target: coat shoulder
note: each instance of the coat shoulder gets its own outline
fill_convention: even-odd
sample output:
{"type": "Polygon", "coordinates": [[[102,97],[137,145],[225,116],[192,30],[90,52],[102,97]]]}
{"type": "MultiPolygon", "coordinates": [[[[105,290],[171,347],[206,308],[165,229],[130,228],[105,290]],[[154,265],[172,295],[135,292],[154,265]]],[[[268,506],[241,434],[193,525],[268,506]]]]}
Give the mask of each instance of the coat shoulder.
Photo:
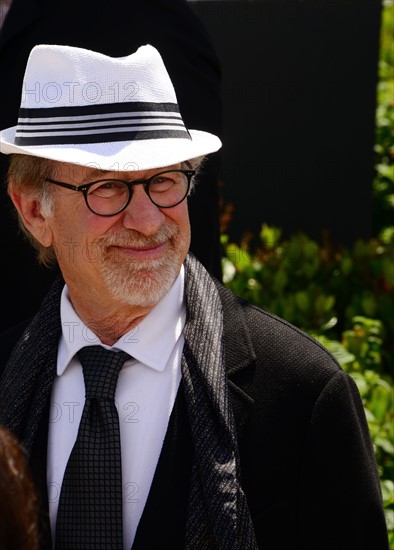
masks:
{"type": "Polygon", "coordinates": [[[264,369],[265,375],[274,379],[278,378],[294,382],[305,379],[314,380],[321,388],[334,376],[344,371],[332,354],[316,339],[285,320],[237,296],[221,284],[218,288],[222,300],[226,343],[226,348],[230,347],[235,351],[242,344],[246,344],[250,354],[252,354],[258,369],[264,369]]]}

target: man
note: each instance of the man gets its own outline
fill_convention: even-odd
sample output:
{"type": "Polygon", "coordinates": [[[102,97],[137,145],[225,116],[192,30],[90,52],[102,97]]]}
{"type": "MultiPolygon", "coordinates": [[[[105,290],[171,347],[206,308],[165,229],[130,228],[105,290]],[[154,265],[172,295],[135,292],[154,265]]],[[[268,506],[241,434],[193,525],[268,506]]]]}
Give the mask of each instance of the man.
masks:
{"type": "Polygon", "coordinates": [[[376,465],[362,404],[355,384],[322,346],[289,324],[237,298],[211,277],[189,252],[190,232],[186,199],[202,158],[222,145],[215,135],[185,128],[171,81],[158,51],[148,44],[125,58],[112,58],[85,49],[43,44],[33,49],[27,65],[18,124],[1,132],[1,152],[12,155],[8,178],[9,192],[25,230],[44,264],[57,260],[61,273],[36,316],[1,337],[0,420],[22,440],[30,460],[43,510],[43,548],[70,549],[213,549],[386,550],[387,538],[376,465]],[[36,87],[38,96],[25,92],[36,87]]]}
{"type": "MultiPolygon", "coordinates": [[[[219,63],[207,31],[186,0],[113,0],[97,7],[96,0],[57,0],[56,4],[50,0],[1,0],[0,13],[5,22],[0,31],[0,76],[7,86],[0,86],[0,129],[12,126],[18,115],[20,95],[25,67],[31,49],[37,44],[63,44],[90,49],[114,57],[125,56],[147,42],[159,49],[176,90],[178,101],[186,126],[196,128],[221,136],[221,80],[219,63]]],[[[4,330],[23,317],[28,317],[36,311],[57,274],[55,270],[47,270],[37,264],[33,250],[18,234],[18,224],[4,186],[0,196],[0,227],[3,238],[3,254],[10,259],[3,271],[3,282],[9,290],[2,303],[3,316],[0,320],[0,330],[4,330]],[[23,283],[27,273],[32,283],[28,290],[23,283]]],[[[200,189],[188,203],[191,225],[194,229],[190,249],[214,276],[221,278],[219,218],[219,176],[221,151],[211,155],[200,176],[200,189]],[[204,219],[199,214],[203,206],[205,212],[204,219]]],[[[5,180],[8,159],[0,154],[0,180],[5,180]]]]}

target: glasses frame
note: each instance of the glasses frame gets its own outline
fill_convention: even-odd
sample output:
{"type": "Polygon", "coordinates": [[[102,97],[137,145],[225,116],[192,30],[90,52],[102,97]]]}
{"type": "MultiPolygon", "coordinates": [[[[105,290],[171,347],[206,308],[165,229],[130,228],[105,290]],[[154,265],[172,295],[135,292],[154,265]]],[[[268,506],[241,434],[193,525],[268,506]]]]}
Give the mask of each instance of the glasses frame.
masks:
{"type": "Polygon", "coordinates": [[[146,179],[139,179],[128,181],[116,178],[107,178],[98,180],[77,186],[49,178],[45,178],[45,181],[64,188],[83,193],[84,199],[87,206],[90,211],[99,216],[106,217],[111,217],[116,215],[125,210],[130,203],[132,198],[132,187],[136,185],[144,185],[144,189],[149,198],[154,205],[159,208],[171,208],[183,202],[189,193],[192,178],[195,174],[196,170],[186,169],[180,169],[178,170],[167,170],[159,172],[146,179]],[[106,181],[115,181],[125,184],[128,190],[128,198],[125,204],[117,211],[111,214],[100,214],[94,211],[90,206],[88,202],[88,191],[95,184],[106,181]],[[150,197],[149,188],[150,184],[153,179],[163,174],[172,172],[183,173],[187,177],[188,183],[187,189],[184,197],[176,203],[169,206],[160,206],[150,197]]]}

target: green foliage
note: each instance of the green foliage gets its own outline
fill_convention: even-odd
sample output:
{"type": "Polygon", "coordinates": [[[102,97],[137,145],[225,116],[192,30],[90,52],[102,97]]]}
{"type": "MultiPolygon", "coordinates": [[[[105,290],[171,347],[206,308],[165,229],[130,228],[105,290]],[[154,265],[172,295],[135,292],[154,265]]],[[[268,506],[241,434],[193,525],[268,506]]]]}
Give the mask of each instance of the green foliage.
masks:
{"type": "Polygon", "coordinates": [[[375,178],[373,184],[373,203],[374,209],[373,214],[374,230],[375,234],[380,234],[381,238],[386,242],[394,240],[394,135],[394,38],[393,34],[394,24],[394,4],[392,0],[385,0],[382,15],[380,48],[379,65],[379,76],[376,119],[375,152],[375,178]]]}
{"type": "Polygon", "coordinates": [[[280,229],[262,225],[259,245],[252,250],[246,241],[240,244],[226,242],[228,237],[222,236],[225,253],[223,263],[224,282],[236,293],[307,331],[312,331],[317,334],[325,334],[332,339],[340,340],[343,331],[352,327],[353,319],[357,315],[380,319],[387,340],[383,352],[383,370],[394,373],[394,366],[392,357],[394,337],[394,242],[386,244],[377,239],[356,242],[352,248],[334,249],[329,244],[320,245],[301,232],[288,240],[282,240],[280,229]]]}
{"type": "Polygon", "coordinates": [[[342,334],[342,343],[323,339],[322,343],[331,351],[343,367],[356,382],[362,399],[378,465],[387,524],[392,548],[394,541],[394,400],[393,378],[383,375],[382,363],[384,355],[384,330],[381,321],[358,316],[353,319],[353,327],[342,334]]]}

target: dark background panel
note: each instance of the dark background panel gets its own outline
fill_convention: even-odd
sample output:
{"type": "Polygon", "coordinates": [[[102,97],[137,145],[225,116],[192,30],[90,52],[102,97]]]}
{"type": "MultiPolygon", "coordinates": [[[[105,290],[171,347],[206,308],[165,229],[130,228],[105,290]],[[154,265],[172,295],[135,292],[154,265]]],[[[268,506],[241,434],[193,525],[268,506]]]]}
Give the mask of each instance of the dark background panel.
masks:
{"type": "Polygon", "coordinates": [[[349,245],[358,237],[368,238],[371,234],[374,126],[375,119],[381,3],[377,0],[310,0],[291,2],[278,0],[257,2],[201,1],[189,2],[209,32],[217,52],[222,68],[223,118],[224,123],[223,142],[222,194],[224,202],[235,206],[228,232],[231,238],[239,239],[245,231],[258,232],[263,222],[282,227],[287,237],[300,229],[319,241],[326,231],[334,242],[349,245]]]}

